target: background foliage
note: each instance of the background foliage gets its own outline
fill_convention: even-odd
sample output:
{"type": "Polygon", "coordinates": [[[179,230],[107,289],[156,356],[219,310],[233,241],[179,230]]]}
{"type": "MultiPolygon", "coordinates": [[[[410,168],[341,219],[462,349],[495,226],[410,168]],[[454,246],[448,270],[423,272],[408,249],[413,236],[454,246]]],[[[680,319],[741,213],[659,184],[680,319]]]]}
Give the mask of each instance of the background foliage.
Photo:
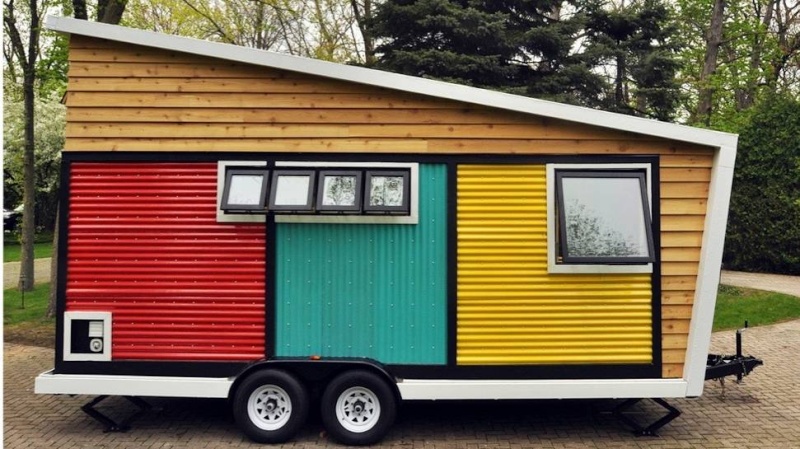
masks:
{"type": "MultiPolygon", "coordinates": [[[[58,187],[60,167],[60,152],[64,144],[64,134],[66,107],[56,98],[39,99],[35,103],[35,112],[38,119],[35,123],[35,150],[36,192],[35,196],[36,210],[36,228],[52,230],[54,226],[58,197],[58,187]]],[[[4,208],[13,209],[22,202],[23,187],[21,178],[23,159],[23,109],[21,101],[5,102],[3,112],[4,124],[3,133],[4,163],[3,170],[4,174],[3,195],[4,208]]]]}
{"type": "Polygon", "coordinates": [[[736,164],[724,261],[727,267],[735,270],[781,273],[800,275],[800,101],[775,96],[765,100],[749,113],[749,119],[740,130],[739,147],[736,164]]]}

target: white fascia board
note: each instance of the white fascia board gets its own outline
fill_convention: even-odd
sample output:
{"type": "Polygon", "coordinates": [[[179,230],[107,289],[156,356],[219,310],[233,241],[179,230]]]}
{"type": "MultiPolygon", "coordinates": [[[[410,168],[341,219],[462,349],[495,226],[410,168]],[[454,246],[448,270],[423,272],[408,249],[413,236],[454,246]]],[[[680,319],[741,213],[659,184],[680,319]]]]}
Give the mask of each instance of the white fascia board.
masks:
{"type": "Polygon", "coordinates": [[[434,97],[590,125],[719,148],[735,146],[736,135],[692,127],[558,103],[494,91],[360,67],[341,64],[227,44],[205,41],[71,18],[48,16],[45,21],[45,26],[54,31],[93,37],[132,44],[268,67],[434,97]]]}
{"type": "Polygon", "coordinates": [[[475,400],[526,399],[605,399],[628,398],[670,398],[685,397],[686,382],[681,379],[605,379],[529,380],[463,380],[405,379],[397,383],[402,400],[475,400]]]}
{"type": "Polygon", "coordinates": [[[689,332],[683,378],[688,381],[686,396],[694,397],[702,394],[705,378],[705,373],[712,329],[714,312],[720,277],[724,244],[732,186],[736,150],[735,141],[732,147],[723,147],[715,155],[710,182],[708,203],[699,263],[698,274],[689,332]]]}
{"type": "Polygon", "coordinates": [[[55,374],[49,371],[36,376],[34,392],[38,394],[102,395],[168,397],[214,398],[227,398],[234,378],[172,377],[158,376],[97,375],[79,374],[55,374]]]}

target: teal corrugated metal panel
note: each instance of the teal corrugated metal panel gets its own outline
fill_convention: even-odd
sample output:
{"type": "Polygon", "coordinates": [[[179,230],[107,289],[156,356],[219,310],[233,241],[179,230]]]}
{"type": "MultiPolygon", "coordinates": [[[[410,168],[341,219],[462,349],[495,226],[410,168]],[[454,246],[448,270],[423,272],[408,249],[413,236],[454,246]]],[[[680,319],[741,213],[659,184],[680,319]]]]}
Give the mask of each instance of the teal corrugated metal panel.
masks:
{"type": "Polygon", "coordinates": [[[446,230],[447,216],[446,167],[442,165],[419,165],[419,223],[415,225],[311,224],[278,224],[276,231],[277,264],[276,271],[276,352],[278,356],[370,357],[384,363],[399,364],[445,364],[447,359],[446,319],[446,230]]]}

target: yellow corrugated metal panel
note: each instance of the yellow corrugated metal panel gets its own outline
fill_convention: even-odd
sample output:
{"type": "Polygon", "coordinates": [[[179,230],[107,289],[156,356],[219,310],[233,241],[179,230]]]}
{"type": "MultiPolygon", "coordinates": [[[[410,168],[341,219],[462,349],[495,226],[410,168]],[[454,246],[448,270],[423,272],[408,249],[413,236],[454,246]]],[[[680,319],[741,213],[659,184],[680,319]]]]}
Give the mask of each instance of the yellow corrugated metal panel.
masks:
{"type": "Polygon", "coordinates": [[[547,270],[546,178],[544,165],[460,165],[458,169],[457,194],[458,266],[457,363],[461,365],[480,364],[625,364],[650,363],[652,359],[652,334],[651,279],[649,274],[549,274],[547,270]]]}

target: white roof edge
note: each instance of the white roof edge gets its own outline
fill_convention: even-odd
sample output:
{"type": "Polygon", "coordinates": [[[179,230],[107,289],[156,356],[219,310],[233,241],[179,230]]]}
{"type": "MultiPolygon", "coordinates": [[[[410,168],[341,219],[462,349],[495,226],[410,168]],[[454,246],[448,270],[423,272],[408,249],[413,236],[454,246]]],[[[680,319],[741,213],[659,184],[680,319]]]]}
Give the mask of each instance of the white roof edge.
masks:
{"type": "Polygon", "coordinates": [[[47,16],[45,26],[49,29],[55,31],[204,56],[285,70],[390,89],[517,112],[547,117],[596,126],[735,151],[738,135],[586,108],[428,79],[261,50],[229,44],[218,43],[107,24],[63,17],[47,16]]]}

